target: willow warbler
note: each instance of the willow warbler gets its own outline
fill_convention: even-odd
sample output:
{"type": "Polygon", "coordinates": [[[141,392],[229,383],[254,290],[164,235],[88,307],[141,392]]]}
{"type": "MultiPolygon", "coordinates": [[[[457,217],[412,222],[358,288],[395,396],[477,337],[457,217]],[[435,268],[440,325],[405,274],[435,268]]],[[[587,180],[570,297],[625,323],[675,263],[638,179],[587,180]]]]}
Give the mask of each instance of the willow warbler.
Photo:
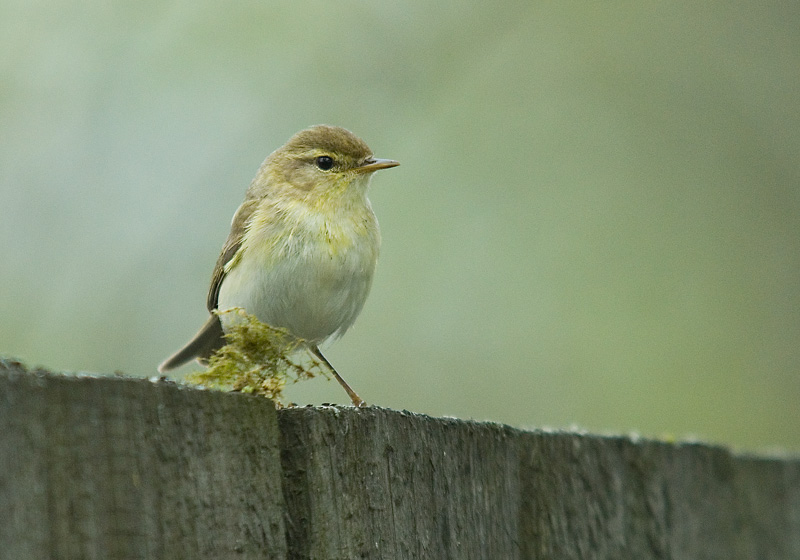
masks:
{"type": "MultiPolygon", "coordinates": [[[[367,193],[373,172],[399,165],[397,161],[374,158],[366,142],[341,127],[318,125],[297,133],[283,146],[267,157],[247,190],[244,201],[233,216],[230,233],[215,266],[207,299],[207,307],[210,312],[239,308],[271,326],[285,328],[290,334],[303,340],[314,354],[328,366],[356,405],[364,404],[319,351],[319,345],[325,340],[341,336],[354,322],[362,308],[371,286],[380,246],[380,232],[367,193]]],[[[159,366],[160,373],[171,370],[195,358],[203,362],[224,344],[224,334],[235,319],[235,314],[213,314],[190,342],[159,366]]]]}

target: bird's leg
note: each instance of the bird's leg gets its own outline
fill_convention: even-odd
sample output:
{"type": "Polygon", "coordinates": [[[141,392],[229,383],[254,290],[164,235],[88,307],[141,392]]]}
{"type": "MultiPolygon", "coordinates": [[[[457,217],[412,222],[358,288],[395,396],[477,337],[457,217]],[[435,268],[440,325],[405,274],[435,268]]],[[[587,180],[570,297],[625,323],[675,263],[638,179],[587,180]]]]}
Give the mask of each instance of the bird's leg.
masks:
{"type": "Polygon", "coordinates": [[[312,349],[313,354],[330,370],[336,379],[348,394],[354,406],[359,407],[363,407],[367,405],[338,373],[321,352],[317,346],[312,349]]]}

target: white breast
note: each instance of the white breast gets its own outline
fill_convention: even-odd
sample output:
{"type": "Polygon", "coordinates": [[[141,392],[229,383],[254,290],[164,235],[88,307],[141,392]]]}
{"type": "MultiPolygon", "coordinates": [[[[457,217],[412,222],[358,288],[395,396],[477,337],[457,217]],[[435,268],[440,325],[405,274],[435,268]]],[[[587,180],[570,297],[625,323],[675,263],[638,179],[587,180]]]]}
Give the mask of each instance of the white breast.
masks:
{"type": "MultiPolygon", "coordinates": [[[[286,328],[293,334],[315,345],[332,336],[340,336],[352,325],[362,308],[370,289],[377,259],[380,241],[376,219],[367,205],[367,214],[359,216],[358,220],[347,219],[334,221],[338,225],[334,231],[320,219],[315,223],[304,222],[306,229],[293,228],[289,234],[286,227],[276,240],[275,228],[261,236],[252,235],[243,246],[241,256],[225,277],[220,288],[218,308],[222,310],[240,307],[272,326],[286,328]]],[[[223,314],[223,326],[227,322],[223,314]]]]}

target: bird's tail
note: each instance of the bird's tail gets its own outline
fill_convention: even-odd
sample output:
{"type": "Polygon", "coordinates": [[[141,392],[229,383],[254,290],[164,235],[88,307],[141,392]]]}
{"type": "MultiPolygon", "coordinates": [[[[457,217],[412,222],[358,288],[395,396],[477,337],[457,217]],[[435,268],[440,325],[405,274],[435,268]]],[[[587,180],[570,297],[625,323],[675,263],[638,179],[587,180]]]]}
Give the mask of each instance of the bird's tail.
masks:
{"type": "Polygon", "coordinates": [[[196,358],[202,360],[209,358],[215,351],[223,346],[225,342],[222,326],[219,317],[214,313],[197,333],[186,345],[171,356],[158,366],[158,371],[162,373],[176,368],[196,358]]]}

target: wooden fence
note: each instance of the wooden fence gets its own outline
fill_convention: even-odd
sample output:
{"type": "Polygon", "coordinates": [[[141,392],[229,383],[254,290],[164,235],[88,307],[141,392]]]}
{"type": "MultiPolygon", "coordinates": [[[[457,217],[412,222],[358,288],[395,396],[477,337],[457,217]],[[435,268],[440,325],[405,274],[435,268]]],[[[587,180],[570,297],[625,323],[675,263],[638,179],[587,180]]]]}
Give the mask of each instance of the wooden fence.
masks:
{"type": "Polygon", "coordinates": [[[437,418],[377,408],[309,407],[276,411],[267,399],[194,389],[167,382],[117,377],[73,377],[27,370],[17,362],[0,360],[0,559],[38,559],[394,559],[800,559],[800,459],[735,455],[722,447],[559,432],[521,431],[503,425],[437,418]]]}

